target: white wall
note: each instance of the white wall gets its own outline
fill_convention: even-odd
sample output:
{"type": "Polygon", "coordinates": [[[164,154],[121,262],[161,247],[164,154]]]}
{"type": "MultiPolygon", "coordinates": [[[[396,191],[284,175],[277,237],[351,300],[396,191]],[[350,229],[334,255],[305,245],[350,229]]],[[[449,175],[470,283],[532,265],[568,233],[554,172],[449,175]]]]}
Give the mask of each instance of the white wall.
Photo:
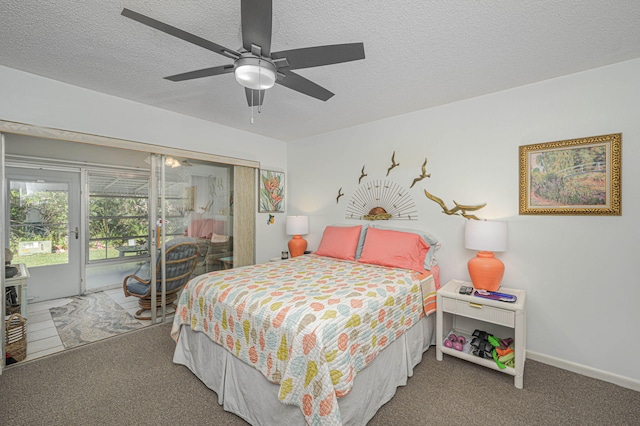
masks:
{"type": "MultiPolygon", "coordinates": [[[[253,134],[96,92],[0,66],[0,119],[65,130],[111,137],[220,155],[259,161],[262,167],[277,170],[286,170],[286,144],[281,141],[253,134]]],[[[257,214],[256,261],[263,262],[279,253],[286,241],[282,220],[271,226],[266,227],[266,214],[257,214]]]]}
{"type": "Polygon", "coordinates": [[[424,157],[428,157],[427,172],[432,175],[410,190],[419,211],[419,221],[399,224],[428,230],[440,238],[443,247],[438,253],[444,283],[453,278],[469,280],[465,262],[475,253],[463,247],[464,218],[442,214],[440,207],[425,197],[423,188],[442,198],[450,207],[454,200],[466,204],[489,203],[478,215],[483,218],[508,220],[509,224],[509,250],[498,255],[507,265],[503,285],[528,291],[528,350],[538,359],[621,383],[640,390],[640,341],[637,330],[640,323],[640,262],[636,259],[640,248],[640,232],[636,212],[640,211],[640,161],[638,154],[640,131],[640,59],[484,96],[382,120],[294,142],[288,150],[289,214],[305,213],[310,215],[311,234],[306,236],[311,250],[316,249],[325,225],[345,221],[346,204],[357,187],[361,166],[366,165],[367,179],[384,179],[393,150],[400,165],[387,178],[407,188],[419,173],[424,157]],[[555,216],[518,216],[518,146],[605,134],[623,133],[622,187],[623,215],[619,217],[555,216]],[[336,205],[336,195],[341,186],[345,194],[336,205]]]}

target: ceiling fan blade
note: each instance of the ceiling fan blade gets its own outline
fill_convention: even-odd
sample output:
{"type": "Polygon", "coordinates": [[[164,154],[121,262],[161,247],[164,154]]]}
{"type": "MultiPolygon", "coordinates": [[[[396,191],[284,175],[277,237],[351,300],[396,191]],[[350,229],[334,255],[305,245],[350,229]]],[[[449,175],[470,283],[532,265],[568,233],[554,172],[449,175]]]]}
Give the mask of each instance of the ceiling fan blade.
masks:
{"type": "Polygon", "coordinates": [[[339,63],[358,60],[365,58],[364,45],[361,43],[338,44],[296,49],[285,51],[273,52],[271,55],[272,59],[286,58],[288,65],[287,69],[298,69],[314,67],[339,63]]]}
{"type": "Polygon", "coordinates": [[[121,14],[126,17],[153,28],[191,43],[224,56],[234,59],[237,59],[240,55],[237,51],[224,47],[195,35],[167,24],[141,14],[126,8],[124,8],[121,14]]]}
{"type": "Polygon", "coordinates": [[[165,79],[176,82],[213,76],[223,74],[231,73],[234,71],[234,67],[233,63],[228,65],[225,65],[214,67],[197,70],[165,77],[165,79]]]}
{"type": "Polygon", "coordinates": [[[331,98],[335,94],[307,79],[293,72],[289,71],[285,73],[282,73],[285,77],[276,81],[279,84],[299,92],[323,101],[326,101],[331,98]]]}
{"type": "Polygon", "coordinates": [[[261,55],[268,57],[270,56],[272,29],[272,0],[242,0],[241,5],[241,21],[243,46],[247,51],[252,52],[252,44],[260,46],[261,50],[261,55]]]}
{"type": "Polygon", "coordinates": [[[261,106],[264,100],[265,90],[256,90],[245,88],[245,92],[247,101],[249,107],[256,106],[261,106]]]}

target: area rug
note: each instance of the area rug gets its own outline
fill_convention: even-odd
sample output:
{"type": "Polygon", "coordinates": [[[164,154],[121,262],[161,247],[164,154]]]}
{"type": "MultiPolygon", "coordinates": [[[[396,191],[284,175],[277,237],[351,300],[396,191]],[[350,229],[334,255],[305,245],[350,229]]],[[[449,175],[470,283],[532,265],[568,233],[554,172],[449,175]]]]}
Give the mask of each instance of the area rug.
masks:
{"type": "Polygon", "coordinates": [[[65,348],[68,349],[140,328],[145,326],[108,296],[103,293],[94,293],[81,296],[75,296],[71,302],[63,306],[50,308],[51,315],[60,337],[65,348]]]}

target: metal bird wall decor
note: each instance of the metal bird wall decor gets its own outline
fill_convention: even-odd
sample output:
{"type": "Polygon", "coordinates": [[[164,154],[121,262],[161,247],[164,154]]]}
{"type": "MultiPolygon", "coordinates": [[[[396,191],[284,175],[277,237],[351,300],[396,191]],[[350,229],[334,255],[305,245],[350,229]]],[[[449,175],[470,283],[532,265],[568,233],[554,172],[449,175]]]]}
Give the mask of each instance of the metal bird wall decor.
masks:
{"type": "Polygon", "coordinates": [[[360,184],[363,178],[367,176],[368,176],[365,172],[365,166],[363,165],[361,172],[361,176],[359,177],[358,182],[360,184]]]}
{"type": "Polygon", "coordinates": [[[421,172],[420,176],[414,179],[410,187],[411,188],[418,182],[426,178],[431,178],[431,173],[427,174],[426,172],[427,158],[425,158],[424,162],[421,167],[421,172]]]}
{"type": "MultiPolygon", "coordinates": [[[[354,219],[381,220],[398,219],[418,220],[418,216],[408,191],[403,191],[395,183],[386,181],[374,181],[362,185],[363,179],[368,176],[363,165],[358,182],[360,186],[353,195],[347,207],[347,219],[354,219]]],[[[488,204],[472,205],[461,204],[453,200],[454,206],[450,209],[442,199],[430,193],[425,188],[424,193],[427,198],[435,202],[442,208],[442,212],[448,215],[461,216],[467,219],[481,220],[473,213],[483,208],[488,204]]],[[[426,156],[421,166],[421,172],[419,176],[414,178],[409,188],[413,188],[418,182],[431,177],[431,173],[427,173],[426,169],[428,161],[426,156]]],[[[391,165],[387,170],[386,177],[395,168],[401,164],[395,160],[395,149],[391,158],[391,165]]],[[[340,186],[336,200],[337,205],[344,194],[340,186]]]]}
{"type": "Polygon", "coordinates": [[[400,165],[400,163],[396,163],[395,158],[395,150],[392,155],[391,161],[392,163],[390,167],[388,168],[386,176],[388,176],[391,170],[400,165]]]}
{"type": "Polygon", "coordinates": [[[442,199],[429,193],[427,190],[424,190],[426,197],[440,205],[444,213],[448,215],[459,215],[468,219],[480,220],[477,216],[467,213],[469,211],[476,211],[486,206],[486,203],[479,205],[463,205],[458,203],[454,200],[455,207],[451,208],[452,209],[448,208],[442,199]]]}

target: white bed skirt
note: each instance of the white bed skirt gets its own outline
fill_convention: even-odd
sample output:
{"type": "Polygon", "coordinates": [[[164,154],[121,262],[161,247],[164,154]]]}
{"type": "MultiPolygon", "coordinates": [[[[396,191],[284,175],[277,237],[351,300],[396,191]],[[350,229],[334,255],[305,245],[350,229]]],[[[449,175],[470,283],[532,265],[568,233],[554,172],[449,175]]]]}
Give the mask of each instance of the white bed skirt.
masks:
{"type": "MultiPolygon", "coordinates": [[[[282,404],[278,399],[279,385],[270,382],[257,370],[235,357],[203,333],[194,331],[183,325],[173,358],[174,363],[185,365],[208,387],[217,394],[219,403],[225,410],[236,414],[251,424],[268,426],[275,425],[304,425],[305,421],[300,407],[282,404]]],[[[379,354],[375,361],[357,374],[352,391],[346,396],[338,400],[343,425],[365,425],[373,417],[380,407],[390,400],[395,394],[397,387],[406,385],[408,377],[413,376],[413,368],[422,360],[422,355],[431,345],[435,344],[435,314],[423,318],[379,354]]]]}

